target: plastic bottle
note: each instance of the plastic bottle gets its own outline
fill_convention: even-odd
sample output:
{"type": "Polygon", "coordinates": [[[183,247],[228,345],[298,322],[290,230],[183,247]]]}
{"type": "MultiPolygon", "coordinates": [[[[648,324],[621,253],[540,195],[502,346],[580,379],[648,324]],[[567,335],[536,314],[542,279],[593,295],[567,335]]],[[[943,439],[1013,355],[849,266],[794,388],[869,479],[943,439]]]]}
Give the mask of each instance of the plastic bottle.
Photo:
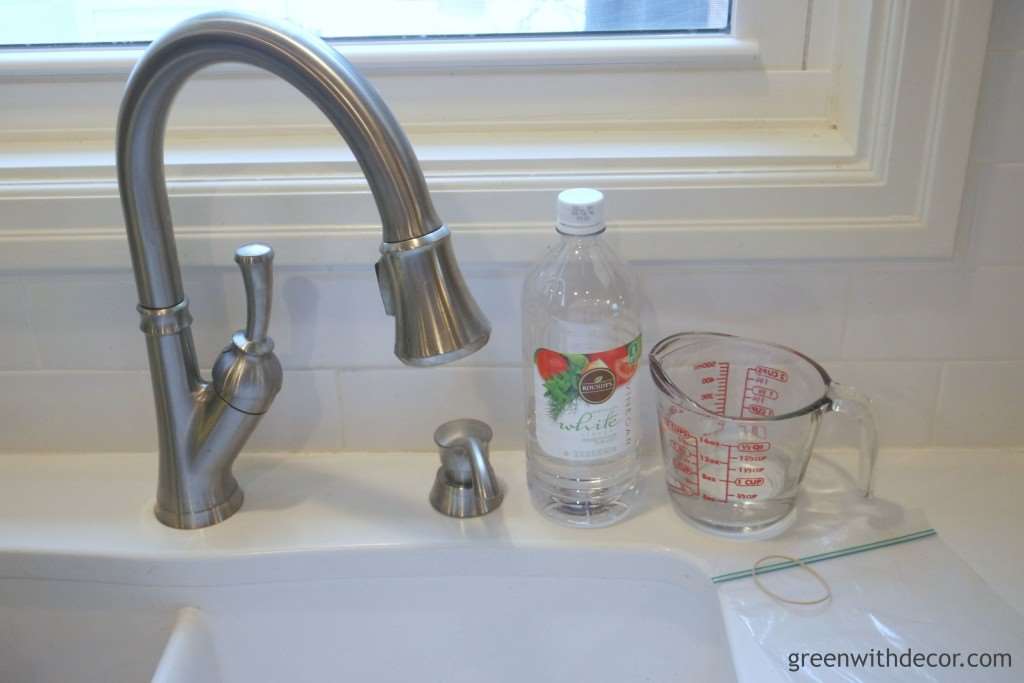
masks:
{"type": "Polygon", "coordinates": [[[550,519],[573,526],[608,526],[626,515],[635,496],[639,452],[638,385],[635,376],[641,355],[640,303],[637,286],[630,271],[605,240],[604,197],[598,190],[573,188],[559,194],[557,208],[557,240],[526,278],[523,294],[523,341],[527,426],[527,462],[529,490],[535,507],[550,519]]]}

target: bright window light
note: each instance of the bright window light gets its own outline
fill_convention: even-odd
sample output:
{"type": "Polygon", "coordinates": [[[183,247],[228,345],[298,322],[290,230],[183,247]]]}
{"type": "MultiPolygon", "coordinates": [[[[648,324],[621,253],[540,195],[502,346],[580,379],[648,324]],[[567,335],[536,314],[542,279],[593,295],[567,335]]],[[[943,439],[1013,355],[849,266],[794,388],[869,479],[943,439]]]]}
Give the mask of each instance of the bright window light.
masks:
{"type": "Polygon", "coordinates": [[[729,30],[730,0],[373,0],[127,0],[0,0],[0,46],[95,45],[148,42],[182,19],[204,12],[223,9],[242,11],[293,22],[326,38],[406,38],[658,32],[723,33],[729,30]]]}

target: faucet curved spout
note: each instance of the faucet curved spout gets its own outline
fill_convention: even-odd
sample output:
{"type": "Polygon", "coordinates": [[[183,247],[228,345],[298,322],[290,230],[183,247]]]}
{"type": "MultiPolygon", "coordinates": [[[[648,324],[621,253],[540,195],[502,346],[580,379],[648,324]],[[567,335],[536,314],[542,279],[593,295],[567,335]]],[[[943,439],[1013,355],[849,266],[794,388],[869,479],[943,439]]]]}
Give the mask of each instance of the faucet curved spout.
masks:
{"type": "Polygon", "coordinates": [[[123,98],[118,121],[117,166],[126,223],[141,305],[150,308],[165,308],[182,301],[183,293],[163,172],[163,140],[171,102],[186,80],[201,68],[223,62],[239,62],[261,67],[285,79],[312,100],[345,139],[367,178],[382,219],[384,242],[400,242],[428,234],[441,226],[415,155],[401,128],[374,88],[337,52],[321,41],[298,31],[241,14],[215,13],[198,16],[178,25],[151,45],[133,71],[123,98]]]}
{"type": "Polygon", "coordinates": [[[241,62],[266,69],[292,84],[318,106],[346,141],[366,177],[381,216],[383,237],[377,275],[386,312],[395,317],[395,354],[408,365],[430,365],[455,360],[484,346],[491,329],[463,280],[452,250],[449,230],[437,216],[415,154],[397,121],[373,87],[341,55],[313,35],[242,14],[213,12],[187,20],[151,44],[129,77],[119,114],[117,134],[118,180],[148,353],[157,413],[160,459],[156,514],[163,523],[179,528],[198,528],[226,519],[241,506],[242,492],[231,473],[232,462],[281,387],[281,367],[273,353],[273,341],[266,335],[270,309],[272,249],[262,244],[245,245],[235,255],[242,269],[249,307],[246,329],[237,333],[215,364],[211,384],[202,379],[194,352],[188,308],[177,255],[164,173],[164,137],[170,106],[185,81],[200,68],[223,62],[241,62]]]}

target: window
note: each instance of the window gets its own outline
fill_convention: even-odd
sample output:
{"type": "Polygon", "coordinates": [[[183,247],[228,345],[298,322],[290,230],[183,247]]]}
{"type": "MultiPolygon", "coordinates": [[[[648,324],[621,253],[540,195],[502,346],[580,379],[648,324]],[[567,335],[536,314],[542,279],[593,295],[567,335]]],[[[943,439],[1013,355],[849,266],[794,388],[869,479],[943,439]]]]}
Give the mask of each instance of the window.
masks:
{"type": "MultiPolygon", "coordinates": [[[[334,43],[380,90],[413,142],[441,215],[457,230],[459,254],[472,261],[529,259],[548,234],[552,197],[559,188],[591,184],[607,191],[627,256],[639,259],[942,257],[952,252],[992,0],[700,0],[536,0],[522,3],[493,0],[378,0],[359,7],[436,7],[435,18],[480,10],[467,38],[382,37],[427,29],[391,22],[334,43]],[[528,36],[497,33],[491,16],[525,6],[549,9],[507,20],[502,31],[537,31],[528,36]],[[602,7],[631,7],[616,20],[602,7]]],[[[357,164],[319,112],[286,84],[259,71],[230,65],[201,72],[183,89],[170,119],[166,163],[181,256],[184,263],[222,263],[240,238],[275,240],[281,263],[364,263],[376,249],[378,217],[357,164]]],[[[130,34],[110,19],[92,34],[67,39],[44,33],[69,14],[59,0],[0,0],[0,10],[24,26],[0,25],[21,46],[0,51],[0,266],[45,267],[61,252],[80,264],[124,265],[124,243],[113,163],[113,127],[124,81],[143,47],[102,42],[140,40],[174,22],[164,12],[204,11],[211,0],[189,0],[173,10],[153,1],[121,4],[152,9],[130,34]],[[100,42],[98,46],[51,44],[65,40],[100,42]]],[[[323,11],[302,17],[303,1],[265,0],[244,3],[249,11],[297,17],[328,35],[337,34],[323,11]]],[[[437,21],[437,32],[451,33],[454,21],[437,21]]]]}
{"type": "MultiPolygon", "coordinates": [[[[517,126],[526,123],[551,127],[567,121],[605,129],[636,121],[675,126],[692,123],[758,121],[758,125],[795,119],[825,128],[829,115],[832,81],[829,53],[836,0],[777,0],[769,4],[748,0],[481,0],[378,0],[350,13],[362,24],[345,23],[343,13],[330,7],[351,7],[357,3],[316,0],[235,1],[233,5],[268,16],[290,16],[332,37],[342,32],[378,36],[337,38],[336,47],[377,84],[406,127],[517,126]],[[426,32],[429,26],[440,33],[474,32],[457,38],[393,37],[397,33],[426,32]],[[434,14],[431,22],[409,21],[406,16],[434,14]]],[[[4,42],[20,45],[0,49],[0,80],[7,74],[9,82],[67,80],[65,92],[81,106],[72,111],[40,111],[33,99],[45,104],[53,94],[27,85],[9,111],[7,130],[51,128],[97,129],[109,126],[119,87],[143,49],[137,42],[159,34],[180,19],[208,9],[215,0],[0,0],[7,20],[0,22],[4,42]],[[111,99],[105,109],[98,100],[111,99]]],[[[236,130],[240,124],[301,127],[322,123],[291,90],[267,76],[267,84],[253,89],[253,71],[219,68],[199,74],[176,107],[172,124],[194,129],[211,123],[236,130]],[[245,74],[245,83],[229,83],[228,73],[245,74]],[[206,89],[212,94],[207,102],[198,94],[206,89]],[[217,86],[201,84],[219,78],[217,86]]]]}
{"type": "Polygon", "coordinates": [[[729,0],[488,0],[378,0],[374,2],[307,0],[264,0],[260,2],[219,0],[2,0],[0,8],[0,45],[12,46],[138,43],[151,41],[170,26],[200,12],[229,9],[251,12],[300,25],[324,38],[472,36],[652,32],[724,33],[729,27],[729,0]]]}

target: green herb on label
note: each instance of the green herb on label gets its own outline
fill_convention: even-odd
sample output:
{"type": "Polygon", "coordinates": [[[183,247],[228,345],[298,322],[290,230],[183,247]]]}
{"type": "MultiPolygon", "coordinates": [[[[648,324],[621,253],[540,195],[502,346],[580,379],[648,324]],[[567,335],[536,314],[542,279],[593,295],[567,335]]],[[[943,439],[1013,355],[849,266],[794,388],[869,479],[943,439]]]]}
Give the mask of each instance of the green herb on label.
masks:
{"type": "Polygon", "coordinates": [[[638,337],[628,344],[627,359],[632,366],[639,363],[641,351],[641,337],[638,337]]]}
{"type": "Polygon", "coordinates": [[[547,400],[548,414],[552,420],[557,420],[562,413],[578,399],[578,386],[580,376],[588,361],[586,356],[582,354],[568,354],[564,356],[568,364],[567,369],[551,376],[544,381],[544,393],[547,400]]]}

